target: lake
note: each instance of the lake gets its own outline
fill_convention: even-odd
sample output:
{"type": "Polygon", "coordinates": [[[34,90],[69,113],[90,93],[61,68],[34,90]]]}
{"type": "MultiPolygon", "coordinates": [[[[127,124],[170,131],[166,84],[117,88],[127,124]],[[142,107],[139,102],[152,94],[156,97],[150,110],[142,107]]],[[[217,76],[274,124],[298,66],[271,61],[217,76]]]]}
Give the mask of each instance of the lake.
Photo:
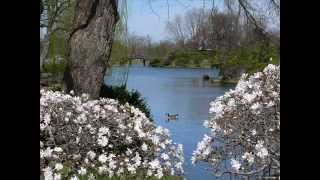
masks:
{"type": "MultiPolygon", "coordinates": [[[[210,130],[203,127],[203,123],[209,116],[209,103],[217,97],[222,95],[227,91],[234,88],[234,85],[227,84],[223,85],[219,84],[212,84],[202,80],[202,76],[206,74],[212,77],[218,77],[218,69],[200,69],[178,68],[157,68],[137,66],[130,66],[127,83],[127,88],[130,90],[134,89],[139,91],[146,100],[151,109],[151,112],[156,124],[169,129],[173,140],[175,142],[183,144],[185,161],[184,166],[185,173],[184,177],[189,180],[211,180],[216,179],[210,172],[208,164],[203,163],[199,163],[194,166],[191,163],[191,158],[193,150],[195,150],[198,142],[202,139],[203,135],[210,132],[210,130]],[[175,114],[179,114],[179,120],[167,122],[165,113],[175,114]]],[[[112,70],[112,76],[105,76],[105,83],[109,85],[115,84],[112,81],[118,74],[124,71],[126,67],[114,67],[112,70]]]]}

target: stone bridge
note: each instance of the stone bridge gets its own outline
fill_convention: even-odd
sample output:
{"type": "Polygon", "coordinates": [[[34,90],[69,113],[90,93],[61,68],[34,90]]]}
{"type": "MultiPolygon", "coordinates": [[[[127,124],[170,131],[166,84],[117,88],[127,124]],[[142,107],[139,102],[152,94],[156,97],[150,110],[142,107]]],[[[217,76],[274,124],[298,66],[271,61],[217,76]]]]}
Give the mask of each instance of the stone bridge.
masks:
{"type": "Polygon", "coordinates": [[[143,56],[129,56],[128,58],[130,66],[132,64],[132,60],[133,62],[134,60],[137,61],[137,60],[142,62],[142,63],[144,66],[149,65],[150,61],[150,60],[146,58],[148,57],[143,56]]]}

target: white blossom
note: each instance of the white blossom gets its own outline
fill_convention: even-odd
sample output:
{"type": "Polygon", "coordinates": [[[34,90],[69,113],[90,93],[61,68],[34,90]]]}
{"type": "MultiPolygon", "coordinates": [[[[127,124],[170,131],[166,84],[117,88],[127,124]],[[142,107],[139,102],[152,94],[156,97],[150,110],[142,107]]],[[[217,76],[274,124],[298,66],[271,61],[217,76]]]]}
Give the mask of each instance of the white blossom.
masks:
{"type": "Polygon", "coordinates": [[[238,171],[239,170],[241,166],[240,162],[234,159],[231,159],[231,165],[234,170],[238,171]]]}
{"type": "Polygon", "coordinates": [[[150,168],[153,169],[158,169],[160,167],[160,163],[158,159],[156,159],[152,161],[148,164],[150,164],[150,168]]]}
{"type": "Polygon", "coordinates": [[[144,143],[143,143],[141,148],[142,148],[143,151],[147,151],[148,150],[148,146],[144,143]]]}
{"type": "Polygon", "coordinates": [[[107,160],[107,156],[106,156],[103,154],[101,154],[98,158],[98,159],[101,163],[105,163],[107,160]]]}
{"type": "Polygon", "coordinates": [[[97,134],[101,136],[104,135],[110,135],[110,133],[109,128],[105,127],[101,127],[100,129],[99,127],[99,134],[97,134]]]}
{"type": "Polygon", "coordinates": [[[107,145],[108,145],[109,140],[108,139],[106,136],[102,136],[98,138],[97,142],[100,146],[105,147],[107,145]]]}
{"type": "Polygon", "coordinates": [[[60,147],[56,147],[55,146],[54,151],[59,153],[63,151],[64,150],[60,147]]]}
{"type": "Polygon", "coordinates": [[[71,180],[78,180],[80,179],[76,176],[74,176],[69,179],[71,180]]]}
{"type": "Polygon", "coordinates": [[[61,180],[61,174],[59,173],[55,173],[53,179],[54,180],[61,180]]]}
{"type": "Polygon", "coordinates": [[[263,159],[267,156],[268,156],[268,150],[263,146],[264,142],[262,141],[258,141],[258,142],[255,146],[255,148],[257,152],[257,156],[263,159]]]}
{"type": "Polygon", "coordinates": [[[162,159],[164,160],[168,160],[169,158],[169,157],[166,153],[162,153],[161,156],[162,159]]]}
{"type": "Polygon", "coordinates": [[[257,132],[254,128],[252,131],[251,129],[251,133],[254,137],[257,133],[257,132]]]}
{"type": "Polygon", "coordinates": [[[163,173],[162,169],[158,169],[156,174],[154,175],[159,179],[161,179],[163,177],[163,173]]]}
{"type": "Polygon", "coordinates": [[[87,172],[88,171],[84,168],[82,167],[81,166],[79,171],[78,169],[78,173],[81,175],[85,175],[87,172]]]}
{"type": "Polygon", "coordinates": [[[62,169],[63,169],[63,165],[60,163],[58,163],[55,165],[55,169],[58,171],[62,169]]]}
{"type": "Polygon", "coordinates": [[[47,168],[43,169],[44,175],[45,180],[53,180],[53,173],[51,168],[49,167],[45,167],[47,168]]]}
{"type": "Polygon", "coordinates": [[[254,157],[253,153],[251,153],[245,152],[243,156],[241,157],[246,160],[251,164],[254,162],[254,157]]]}
{"type": "Polygon", "coordinates": [[[235,89],[228,91],[222,96],[216,98],[210,105],[209,113],[213,113],[213,115],[209,120],[204,122],[204,126],[211,129],[211,134],[204,136],[202,140],[198,143],[196,148],[193,153],[191,160],[193,164],[199,161],[209,162],[215,169],[214,173],[219,174],[232,170],[225,168],[224,162],[229,160],[231,169],[240,174],[243,173],[249,176],[253,176],[252,172],[259,171],[258,176],[268,172],[268,167],[272,166],[275,174],[280,174],[280,116],[280,66],[273,65],[269,64],[262,72],[257,72],[250,76],[247,73],[242,75],[235,89]],[[279,163],[273,163],[274,161],[279,163]]]}
{"type": "Polygon", "coordinates": [[[92,161],[95,157],[96,155],[97,154],[92,151],[89,151],[87,154],[92,161]]]}
{"type": "MultiPolygon", "coordinates": [[[[41,95],[40,100],[40,135],[41,139],[40,144],[40,164],[41,176],[46,177],[45,179],[64,179],[56,172],[52,172],[59,170],[65,165],[64,162],[69,162],[68,168],[72,175],[87,175],[89,169],[93,169],[103,176],[113,177],[115,175],[120,176],[128,171],[134,175],[138,169],[145,169],[148,175],[159,178],[171,174],[180,175],[184,172],[182,166],[183,160],[183,148],[181,144],[173,143],[168,129],[161,127],[157,127],[138,109],[127,104],[121,106],[117,100],[103,98],[96,100],[91,100],[85,95],[80,97],[62,93],[45,90],[40,90],[41,95]],[[130,147],[122,153],[118,152],[122,145],[130,143],[130,147]]],[[[96,177],[90,175],[92,180],[96,177]]],[[[73,179],[79,178],[75,176],[73,179]]]]}

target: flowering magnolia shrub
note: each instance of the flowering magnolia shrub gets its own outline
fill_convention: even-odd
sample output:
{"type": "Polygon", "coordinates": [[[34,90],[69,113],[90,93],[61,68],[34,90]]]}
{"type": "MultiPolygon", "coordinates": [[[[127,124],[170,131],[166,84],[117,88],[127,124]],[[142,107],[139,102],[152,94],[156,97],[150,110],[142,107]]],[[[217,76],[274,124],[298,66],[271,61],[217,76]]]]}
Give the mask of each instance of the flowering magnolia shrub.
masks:
{"type": "Polygon", "coordinates": [[[172,143],[168,129],[160,127],[155,127],[153,123],[139,110],[128,104],[122,105],[115,100],[109,99],[90,100],[86,94],[80,97],[42,89],[40,92],[40,156],[41,160],[40,167],[40,176],[48,180],[71,179],[76,180],[82,177],[86,177],[94,180],[96,175],[107,176],[111,177],[133,175],[142,172],[144,177],[155,177],[160,178],[165,175],[179,175],[183,173],[182,162],[183,164],[183,149],[181,144],[172,143]]]}
{"type": "Polygon", "coordinates": [[[204,121],[204,126],[211,128],[211,134],[206,136],[198,143],[197,148],[194,152],[192,158],[192,163],[199,161],[209,162],[216,176],[227,174],[243,176],[280,176],[280,66],[276,66],[270,64],[261,72],[256,73],[249,77],[245,74],[242,76],[235,89],[225,93],[225,95],[218,97],[215,101],[210,103],[210,113],[214,113],[212,118],[208,121],[204,121]]]}

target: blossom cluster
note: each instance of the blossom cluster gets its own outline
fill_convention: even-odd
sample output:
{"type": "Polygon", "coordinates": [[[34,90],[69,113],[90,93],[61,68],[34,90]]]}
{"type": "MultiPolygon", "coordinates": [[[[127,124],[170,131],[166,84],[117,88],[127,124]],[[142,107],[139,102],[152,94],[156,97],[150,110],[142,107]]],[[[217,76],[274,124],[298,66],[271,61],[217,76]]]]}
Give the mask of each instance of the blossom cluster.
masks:
{"type": "Polygon", "coordinates": [[[87,94],[80,97],[65,93],[41,89],[40,94],[40,176],[48,180],[71,179],[76,180],[84,176],[94,179],[96,175],[109,176],[135,175],[139,171],[145,172],[145,176],[152,176],[160,178],[166,175],[181,175],[183,172],[183,145],[172,142],[169,131],[161,127],[157,127],[138,109],[128,104],[122,105],[115,100],[102,98],[98,100],[90,100],[87,94]]]}
{"type": "Polygon", "coordinates": [[[262,72],[258,72],[250,76],[243,74],[235,89],[227,92],[210,103],[210,107],[209,111],[213,116],[209,120],[204,122],[204,126],[211,129],[211,134],[205,136],[198,144],[196,149],[193,153],[192,159],[192,163],[199,161],[209,162],[212,165],[215,175],[220,176],[226,173],[250,176],[259,176],[269,170],[271,174],[280,175],[280,66],[270,64],[262,72]]]}

